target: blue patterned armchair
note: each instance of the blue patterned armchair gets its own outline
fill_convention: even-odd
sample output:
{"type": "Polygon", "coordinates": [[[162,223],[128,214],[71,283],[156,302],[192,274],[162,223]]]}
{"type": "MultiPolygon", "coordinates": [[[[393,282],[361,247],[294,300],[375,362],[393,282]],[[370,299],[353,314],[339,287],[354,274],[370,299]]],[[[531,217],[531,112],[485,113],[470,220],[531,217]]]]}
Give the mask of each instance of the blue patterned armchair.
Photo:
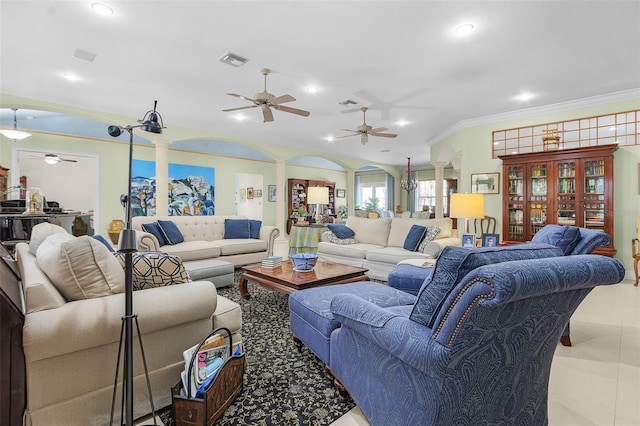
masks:
{"type": "Polygon", "coordinates": [[[435,271],[431,284],[423,287],[414,305],[381,307],[353,294],[338,294],[331,300],[331,314],[342,325],[330,335],[330,368],[337,381],[345,387],[373,426],[412,425],[468,425],[497,424],[540,425],[548,424],[547,409],[548,383],[552,359],[558,341],[572,314],[594,286],[619,283],[624,277],[624,268],[616,259],[595,255],[559,256],[540,247],[539,258],[523,260],[525,250],[509,250],[507,262],[486,264],[494,254],[481,250],[470,256],[456,247],[448,256],[468,256],[458,266],[435,271]],[[455,282],[453,288],[438,287],[437,274],[455,282]]]}

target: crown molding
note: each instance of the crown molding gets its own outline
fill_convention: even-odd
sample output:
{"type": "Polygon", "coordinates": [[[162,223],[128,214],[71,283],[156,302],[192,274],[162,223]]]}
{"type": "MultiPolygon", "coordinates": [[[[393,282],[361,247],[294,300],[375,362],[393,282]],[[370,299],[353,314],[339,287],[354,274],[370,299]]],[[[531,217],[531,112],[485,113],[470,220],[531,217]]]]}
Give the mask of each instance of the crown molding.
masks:
{"type": "Polygon", "coordinates": [[[427,142],[428,145],[434,145],[462,130],[466,128],[487,124],[495,122],[513,120],[526,117],[576,109],[603,104],[630,100],[633,99],[640,99],[640,87],[628,90],[614,92],[603,95],[594,96],[580,99],[524,109],[469,119],[460,121],[445,131],[436,136],[427,142]]]}

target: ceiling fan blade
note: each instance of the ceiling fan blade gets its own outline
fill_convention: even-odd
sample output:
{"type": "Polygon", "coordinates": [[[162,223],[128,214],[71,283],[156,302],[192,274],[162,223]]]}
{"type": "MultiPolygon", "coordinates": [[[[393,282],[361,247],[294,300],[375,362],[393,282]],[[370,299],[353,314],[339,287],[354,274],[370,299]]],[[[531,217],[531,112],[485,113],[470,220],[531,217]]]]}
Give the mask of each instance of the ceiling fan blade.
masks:
{"type": "Polygon", "coordinates": [[[264,121],[265,122],[273,122],[274,120],[273,114],[271,110],[267,105],[263,105],[261,108],[263,113],[264,121]]]}
{"type": "Polygon", "coordinates": [[[357,136],[360,133],[356,132],[355,133],[350,135],[345,135],[332,138],[334,139],[339,139],[349,137],[357,136]]]}
{"type": "Polygon", "coordinates": [[[242,99],[252,101],[256,101],[252,98],[241,95],[233,93],[227,93],[227,95],[228,95],[242,99]]]}
{"type": "Polygon", "coordinates": [[[371,136],[384,137],[390,138],[394,138],[397,137],[397,134],[393,134],[377,133],[370,133],[371,136]]]}
{"type": "Polygon", "coordinates": [[[288,102],[291,102],[296,100],[293,96],[289,95],[284,95],[273,98],[271,101],[271,103],[276,104],[280,104],[288,102]]]}
{"type": "Polygon", "coordinates": [[[291,113],[306,117],[310,115],[310,112],[295,108],[288,107],[286,106],[276,105],[275,108],[282,111],[291,113]]]}
{"type": "Polygon", "coordinates": [[[253,108],[257,107],[257,105],[252,105],[248,106],[234,108],[226,109],[221,110],[224,112],[228,112],[233,111],[246,109],[253,108]]]}
{"type": "Polygon", "coordinates": [[[60,161],[71,162],[75,162],[73,163],[77,162],[77,160],[69,159],[64,159],[60,158],[60,161]]]}
{"type": "Polygon", "coordinates": [[[379,127],[381,128],[376,128],[372,129],[367,133],[371,134],[381,132],[389,130],[390,129],[383,127],[379,127]]]}

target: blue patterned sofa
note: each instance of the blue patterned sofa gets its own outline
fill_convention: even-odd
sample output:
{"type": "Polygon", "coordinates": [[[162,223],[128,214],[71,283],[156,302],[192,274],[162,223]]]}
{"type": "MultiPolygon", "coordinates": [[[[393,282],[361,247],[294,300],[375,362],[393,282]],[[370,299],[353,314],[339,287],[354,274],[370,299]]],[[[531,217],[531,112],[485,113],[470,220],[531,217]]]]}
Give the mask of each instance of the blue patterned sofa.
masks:
{"type": "Polygon", "coordinates": [[[347,390],[372,425],[469,425],[492,424],[543,425],[548,423],[547,409],[548,383],[552,359],[558,341],[572,314],[594,286],[619,283],[624,277],[624,268],[617,260],[599,255],[562,256],[558,248],[540,244],[533,252],[540,258],[524,259],[525,250],[513,248],[533,245],[525,244],[506,248],[490,249],[447,248],[438,261],[429,285],[424,285],[413,304],[381,307],[354,294],[336,294],[330,302],[330,314],[340,326],[331,333],[329,367],[337,382],[347,390]],[[450,262],[442,262],[444,254],[450,262]]]}

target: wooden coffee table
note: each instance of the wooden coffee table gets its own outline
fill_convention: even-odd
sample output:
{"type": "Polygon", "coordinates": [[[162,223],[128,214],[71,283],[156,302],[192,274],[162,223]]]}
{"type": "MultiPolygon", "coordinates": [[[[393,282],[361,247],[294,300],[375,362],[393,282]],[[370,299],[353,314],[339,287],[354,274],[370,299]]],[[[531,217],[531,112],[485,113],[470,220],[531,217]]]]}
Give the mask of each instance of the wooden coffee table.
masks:
{"type": "Polygon", "coordinates": [[[242,267],[243,273],[240,278],[239,283],[241,296],[245,299],[249,299],[250,295],[247,286],[248,280],[253,281],[264,287],[288,294],[298,290],[315,287],[348,283],[369,280],[365,273],[368,269],[356,267],[335,263],[329,263],[318,260],[312,272],[302,272],[294,271],[291,261],[282,261],[282,266],[274,269],[263,268],[260,263],[242,267]]]}

